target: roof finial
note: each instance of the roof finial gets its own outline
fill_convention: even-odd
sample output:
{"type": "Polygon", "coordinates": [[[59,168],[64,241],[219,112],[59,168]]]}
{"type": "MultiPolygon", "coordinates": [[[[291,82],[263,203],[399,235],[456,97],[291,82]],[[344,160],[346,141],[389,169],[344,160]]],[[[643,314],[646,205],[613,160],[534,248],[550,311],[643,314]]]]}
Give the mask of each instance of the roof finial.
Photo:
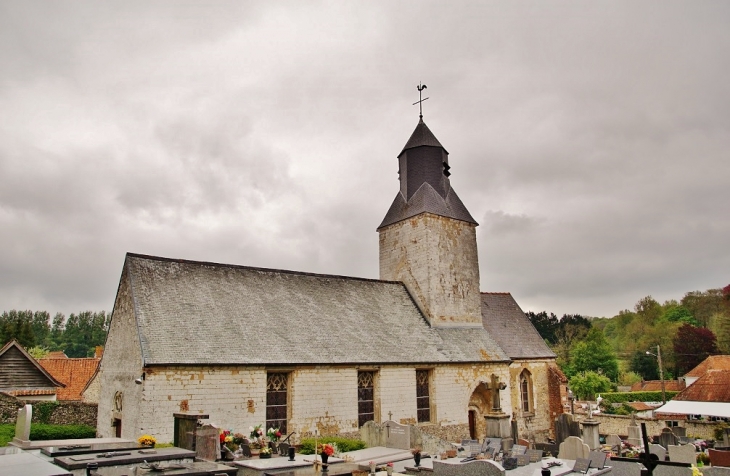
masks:
{"type": "Polygon", "coordinates": [[[422,91],[428,87],[424,84],[420,84],[420,82],[418,86],[417,85],[417,89],[419,92],[419,101],[418,101],[412,104],[414,105],[419,104],[419,117],[422,121],[423,114],[422,113],[422,102],[430,98],[428,98],[422,99],[422,91]]]}

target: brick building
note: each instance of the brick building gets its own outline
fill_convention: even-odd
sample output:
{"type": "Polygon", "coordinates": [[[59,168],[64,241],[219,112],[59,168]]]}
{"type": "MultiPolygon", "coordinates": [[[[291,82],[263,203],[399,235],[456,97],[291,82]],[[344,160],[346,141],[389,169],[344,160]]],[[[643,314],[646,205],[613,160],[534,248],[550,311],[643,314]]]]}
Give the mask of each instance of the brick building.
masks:
{"type": "Polygon", "coordinates": [[[380,280],[295,272],[128,254],[123,267],[105,351],[98,374],[99,407],[98,434],[134,438],[149,432],[163,441],[172,441],[173,413],[182,410],[205,413],[222,426],[239,432],[258,424],[279,427],[300,437],[317,430],[320,434],[356,435],[364,422],[392,420],[419,425],[423,431],[452,440],[471,437],[510,436],[511,421],[515,419],[521,436],[544,442],[561,407],[559,387],[554,356],[509,293],[480,293],[475,221],[451,187],[448,153],[421,119],[399,156],[400,189],[378,230],[380,241],[380,280]]]}

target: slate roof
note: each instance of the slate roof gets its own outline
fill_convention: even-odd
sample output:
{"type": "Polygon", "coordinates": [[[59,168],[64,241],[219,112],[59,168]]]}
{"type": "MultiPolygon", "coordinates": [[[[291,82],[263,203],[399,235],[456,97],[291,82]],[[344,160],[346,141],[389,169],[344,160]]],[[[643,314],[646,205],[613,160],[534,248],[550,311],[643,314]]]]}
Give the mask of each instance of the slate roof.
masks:
{"type": "Polygon", "coordinates": [[[432,329],[416,306],[402,283],[161,258],[129,253],[126,263],[143,357],[145,365],[184,364],[338,364],[421,363],[507,361],[508,357],[484,329],[432,329]]]}
{"type": "Polygon", "coordinates": [[[439,147],[445,150],[445,149],[438,140],[425,123],[421,117],[414,131],[399,155],[400,156],[405,150],[417,147],[424,146],[439,147]]]}
{"type": "Polygon", "coordinates": [[[477,223],[468,211],[457,195],[453,188],[449,188],[445,199],[428,183],[423,183],[408,202],[400,191],[398,192],[385,217],[378,227],[378,230],[389,225],[426,212],[471,223],[477,225],[477,223]]]}
{"type": "Polygon", "coordinates": [[[65,385],[65,388],[59,388],[57,392],[57,400],[77,401],[82,400],[82,393],[90,379],[95,373],[100,361],[98,358],[69,358],[65,356],[61,358],[43,358],[38,361],[41,366],[57,380],[65,385]]]}
{"type": "Polygon", "coordinates": [[[713,369],[706,372],[700,378],[676,395],[673,400],[684,401],[709,402],[717,402],[730,403],[730,370],[720,369],[713,369]]]}
{"type": "Polygon", "coordinates": [[[482,309],[482,320],[485,328],[509,357],[513,359],[536,358],[553,358],[557,357],[549,348],[510,293],[481,293],[482,309]]]}

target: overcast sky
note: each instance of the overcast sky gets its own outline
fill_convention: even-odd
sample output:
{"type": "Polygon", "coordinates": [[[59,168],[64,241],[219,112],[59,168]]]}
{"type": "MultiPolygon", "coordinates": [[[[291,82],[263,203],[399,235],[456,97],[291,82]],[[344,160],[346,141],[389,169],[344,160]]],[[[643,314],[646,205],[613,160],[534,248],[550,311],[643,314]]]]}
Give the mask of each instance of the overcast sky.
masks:
{"type": "Polygon", "coordinates": [[[126,252],[261,267],[378,278],[378,238],[376,229],[398,191],[396,158],[418,122],[418,82],[427,84],[424,120],[449,153],[452,185],[480,226],[477,230],[482,291],[510,291],[524,310],[611,317],[649,294],[658,300],[679,299],[687,292],[730,285],[730,2],[503,1],[487,2],[370,1],[350,2],[193,1],[40,2],[7,0],[0,3],[0,310],[25,309],[65,313],[112,308],[126,252]]]}

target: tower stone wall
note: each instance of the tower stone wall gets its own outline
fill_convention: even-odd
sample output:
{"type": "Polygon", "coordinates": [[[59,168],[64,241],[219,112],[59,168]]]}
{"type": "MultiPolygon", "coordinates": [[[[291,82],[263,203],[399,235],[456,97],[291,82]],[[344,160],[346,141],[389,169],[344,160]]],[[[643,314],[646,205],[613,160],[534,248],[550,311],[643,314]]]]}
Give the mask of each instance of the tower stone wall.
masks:
{"type": "Polygon", "coordinates": [[[482,326],[479,284],[479,272],[476,237],[476,226],[470,223],[429,213],[423,213],[380,229],[379,234],[380,262],[380,279],[404,282],[417,304],[433,326],[445,327],[454,326],[482,326]]]}

